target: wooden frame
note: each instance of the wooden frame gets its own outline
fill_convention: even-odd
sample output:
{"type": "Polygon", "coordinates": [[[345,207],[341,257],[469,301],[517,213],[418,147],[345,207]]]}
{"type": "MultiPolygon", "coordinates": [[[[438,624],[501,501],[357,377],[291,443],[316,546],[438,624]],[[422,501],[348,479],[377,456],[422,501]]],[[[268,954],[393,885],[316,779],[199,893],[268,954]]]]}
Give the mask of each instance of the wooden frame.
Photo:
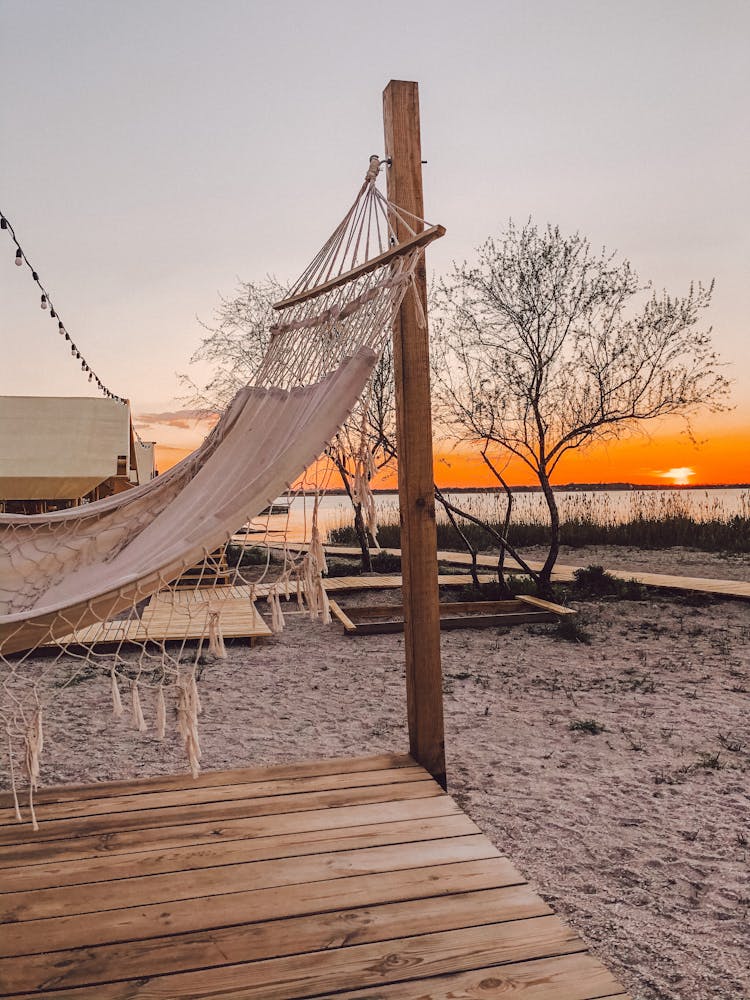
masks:
{"type": "MultiPolygon", "coordinates": [[[[479,629],[519,624],[550,623],[575,614],[574,610],[522,594],[515,598],[502,601],[464,602],[446,602],[439,605],[441,629],[448,630],[468,628],[479,629]]],[[[354,636],[378,634],[400,633],[404,630],[403,605],[386,605],[343,608],[333,599],[330,603],[332,613],[343,624],[346,634],[354,636]]]]}

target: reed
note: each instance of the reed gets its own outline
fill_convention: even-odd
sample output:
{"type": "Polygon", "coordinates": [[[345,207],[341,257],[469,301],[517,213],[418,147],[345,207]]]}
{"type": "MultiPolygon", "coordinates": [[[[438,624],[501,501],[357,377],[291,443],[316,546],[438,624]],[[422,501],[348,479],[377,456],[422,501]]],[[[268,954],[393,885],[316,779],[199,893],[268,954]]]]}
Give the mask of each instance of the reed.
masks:
{"type": "MultiPolygon", "coordinates": [[[[597,493],[563,494],[560,498],[562,544],[574,547],[609,545],[656,549],[678,546],[713,552],[750,553],[750,494],[741,494],[738,512],[727,512],[718,498],[707,492],[697,495],[643,491],[629,493],[597,493]]],[[[511,544],[519,548],[547,544],[549,537],[549,526],[543,499],[535,494],[518,495],[509,535],[511,544]]],[[[457,498],[457,504],[497,530],[503,526],[503,497],[485,494],[457,498]]],[[[400,547],[400,534],[397,505],[392,502],[380,508],[379,542],[386,547],[400,547]]],[[[439,549],[463,549],[460,538],[438,508],[437,531],[439,549]]],[[[353,527],[342,520],[328,531],[331,544],[357,544],[353,527]]],[[[489,536],[477,526],[465,521],[461,527],[479,551],[492,548],[489,536]]]]}

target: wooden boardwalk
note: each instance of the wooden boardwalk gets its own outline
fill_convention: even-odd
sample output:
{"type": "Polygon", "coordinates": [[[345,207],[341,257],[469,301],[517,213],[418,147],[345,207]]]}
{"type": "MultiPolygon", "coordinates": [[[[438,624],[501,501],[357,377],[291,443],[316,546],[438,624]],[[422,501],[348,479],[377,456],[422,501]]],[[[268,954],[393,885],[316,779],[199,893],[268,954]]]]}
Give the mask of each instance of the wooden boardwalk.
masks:
{"type": "Polygon", "coordinates": [[[2,996],[111,1000],[227,997],[272,1000],[336,996],[339,1000],[437,1000],[480,998],[484,1000],[628,1000],[621,986],[527,884],[525,879],[423,769],[406,756],[386,756],[206,773],[197,778],[171,777],[41,790],[38,797],[39,833],[14,822],[7,793],[0,801],[0,986],[2,996]]]}
{"type": "MultiPolygon", "coordinates": [[[[620,579],[637,581],[649,587],[697,592],[741,599],[750,600],[750,582],[649,573],[605,567],[610,574],[620,579]]],[[[459,566],[470,566],[471,559],[468,553],[449,551],[438,551],[438,560],[444,563],[459,566]]],[[[583,567],[557,563],[551,577],[554,582],[572,582],[575,571],[583,567]]],[[[325,551],[327,555],[357,557],[361,551],[354,547],[325,545],[325,551]]],[[[477,562],[480,569],[495,569],[497,565],[497,555],[479,554],[477,562]]],[[[509,556],[505,567],[511,572],[520,572],[520,566],[509,556]]],[[[381,549],[386,554],[400,556],[400,549],[381,549]]],[[[529,561],[529,566],[536,571],[542,569],[542,563],[529,561]]]]}

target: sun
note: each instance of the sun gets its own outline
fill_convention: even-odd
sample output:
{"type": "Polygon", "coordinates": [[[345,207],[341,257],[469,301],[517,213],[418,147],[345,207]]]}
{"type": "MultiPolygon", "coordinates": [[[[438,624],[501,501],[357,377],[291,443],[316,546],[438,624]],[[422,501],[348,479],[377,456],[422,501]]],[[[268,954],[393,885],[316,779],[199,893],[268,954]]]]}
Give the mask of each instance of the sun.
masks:
{"type": "Polygon", "coordinates": [[[695,476],[695,471],[689,467],[680,467],[676,468],[672,468],[664,472],[657,474],[662,478],[671,480],[674,486],[686,486],[690,484],[691,478],[695,476]]]}

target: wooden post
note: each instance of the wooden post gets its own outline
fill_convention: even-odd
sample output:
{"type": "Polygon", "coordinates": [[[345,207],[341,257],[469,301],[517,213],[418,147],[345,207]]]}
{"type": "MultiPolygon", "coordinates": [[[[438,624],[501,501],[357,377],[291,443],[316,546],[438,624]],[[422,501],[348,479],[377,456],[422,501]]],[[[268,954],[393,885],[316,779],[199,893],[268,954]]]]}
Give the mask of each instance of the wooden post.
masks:
{"type": "MultiPolygon", "coordinates": [[[[393,330],[403,591],[407,702],[411,754],[445,789],[446,783],[440,643],[440,628],[430,390],[429,337],[426,325],[421,327],[414,292],[420,296],[423,313],[427,314],[424,254],[415,273],[416,289],[408,289],[393,330]]],[[[383,94],[385,140],[385,156],[392,161],[387,170],[387,188],[389,201],[423,219],[423,202],[418,83],[391,80],[383,94]]],[[[399,241],[410,235],[396,227],[399,241]]]]}

